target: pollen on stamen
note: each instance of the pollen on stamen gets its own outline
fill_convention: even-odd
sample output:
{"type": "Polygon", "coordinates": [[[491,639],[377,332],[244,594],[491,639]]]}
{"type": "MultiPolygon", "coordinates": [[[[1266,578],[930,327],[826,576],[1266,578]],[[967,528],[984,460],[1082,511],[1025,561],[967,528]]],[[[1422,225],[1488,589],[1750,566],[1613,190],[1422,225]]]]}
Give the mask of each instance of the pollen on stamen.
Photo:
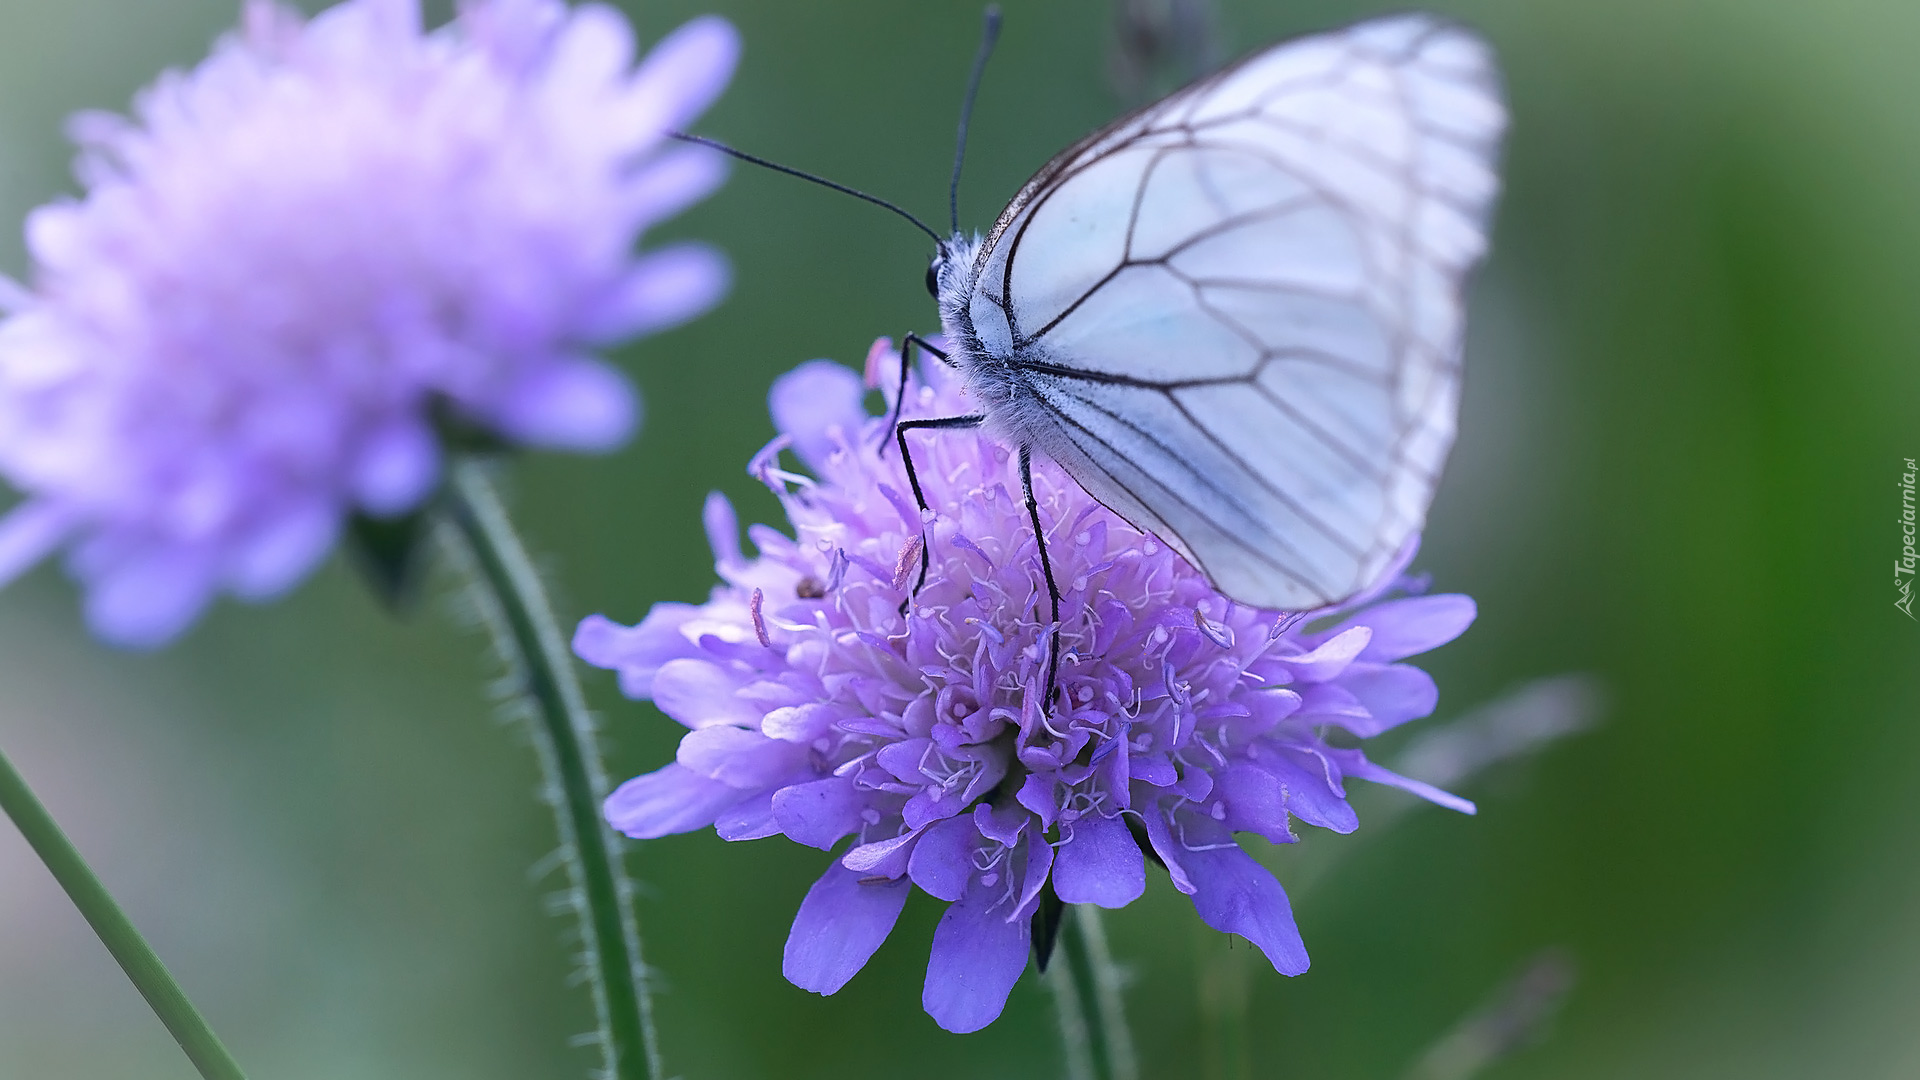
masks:
{"type": "Polygon", "coordinates": [[[763,615],[764,595],[762,589],[754,588],[749,601],[749,609],[752,622],[758,641],[764,647],[772,648],[772,644],[768,633],[763,615]]]}
{"type": "Polygon", "coordinates": [[[925,542],[922,536],[916,534],[909,537],[900,552],[894,569],[892,585],[895,591],[904,590],[920,557],[925,542]]]}
{"type": "Polygon", "coordinates": [[[1194,622],[1197,629],[1216,645],[1222,649],[1233,649],[1235,642],[1235,637],[1231,628],[1206,616],[1198,607],[1194,609],[1194,622]]]}
{"type": "Polygon", "coordinates": [[[1291,612],[1278,615],[1268,633],[1267,638],[1268,642],[1276,641],[1297,625],[1305,616],[1306,612],[1291,612]]]}
{"type": "Polygon", "coordinates": [[[886,369],[897,365],[898,359],[893,349],[891,339],[885,336],[876,339],[870,347],[864,367],[864,387],[876,389],[889,389],[886,369]]]}

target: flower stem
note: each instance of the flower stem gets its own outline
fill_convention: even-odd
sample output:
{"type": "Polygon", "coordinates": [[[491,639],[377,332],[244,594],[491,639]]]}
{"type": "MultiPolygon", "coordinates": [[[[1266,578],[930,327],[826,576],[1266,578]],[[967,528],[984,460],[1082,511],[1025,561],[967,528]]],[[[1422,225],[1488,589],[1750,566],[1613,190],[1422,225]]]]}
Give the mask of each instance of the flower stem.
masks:
{"type": "Polygon", "coordinates": [[[1201,1018],[1203,1077],[1207,1080],[1252,1080],[1248,1022],[1252,953],[1239,938],[1227,937],[1222,941],[1212,930],[1202,930],[1197,951],[1198,966],[1198,1001],[1201,1018]]]}
{"type": "Polygon", "coordinates": [[[1090,1002],[1086,1001],[1081,979],[1065,954],[1055,959],[1047,975],[1047,982],[1054,996],[1063,1050],[1065,1080],[1095,1080],[1092,1043],[1087,1012],[1090,1002]]]}
{"type": "Polygon", "coordinates": [[[205,1080],[245,1080],[243,1072],[168,971],[5,755],[0,753],[0,808],[3,808],[205,1080]]]}
{"type": "Polygon", "coordinates": [[[572,667],[573,659],[560,632],[540,577],[512,525],[483,463],[467,459],[454,465],[448,499],[450,515],[467,549],[477,582],[476,597],[519,696],[531,707],[530,731],[541,763],[569,882],[568,898],[579,923],[587,981],[592,990],[604,1075],[615,1080],[650,1080],[662,1072],[630,883],[620,865],[620,842],[600,817],[608,784],[593,725],[572,667]]]}
{"type": "Polygon", "coordinates": [[[1050,972],[1059,1012],[1069,1080],[1097,1077],[1101,1080],[1138,1080],[1139,1073],[1122,1000],[1123,978],[1108,948],[1099,910],[1090,904],[1073,905],[1061,926],[1055,970],[1050,972]]]}
{"type": "Polygon", "coordinates": [[[1103,1045],[1113,1080],[1139,1080],[1139,1069],[1124,1008],[1124,977],[1109,949],[1100,910],[1095,904],[1076,905],[1074,916],[1080,930],[1084,936],[1101,1024],[1103,1045]]]}

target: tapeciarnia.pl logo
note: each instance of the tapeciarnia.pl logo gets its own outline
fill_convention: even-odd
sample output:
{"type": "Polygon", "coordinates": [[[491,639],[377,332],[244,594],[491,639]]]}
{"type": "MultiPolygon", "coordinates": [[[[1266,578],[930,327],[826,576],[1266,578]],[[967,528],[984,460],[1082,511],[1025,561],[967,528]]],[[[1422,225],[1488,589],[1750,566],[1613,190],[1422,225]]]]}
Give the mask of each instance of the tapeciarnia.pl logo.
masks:
{"type": "Polygon", "coordinates": [[[1894,565],[1897,596],[1894,605],[1911,619],[1916,619],[1913,609],[1913,587],[1916,568],[1916,519],[1915,498],[1916,468],[1916,459],[1908,458],[1904,460],[1904,469],[1899,486],[1902,494],[1902,509],[1899,522],[1902,533],[1902,550],[1894,565]]]}

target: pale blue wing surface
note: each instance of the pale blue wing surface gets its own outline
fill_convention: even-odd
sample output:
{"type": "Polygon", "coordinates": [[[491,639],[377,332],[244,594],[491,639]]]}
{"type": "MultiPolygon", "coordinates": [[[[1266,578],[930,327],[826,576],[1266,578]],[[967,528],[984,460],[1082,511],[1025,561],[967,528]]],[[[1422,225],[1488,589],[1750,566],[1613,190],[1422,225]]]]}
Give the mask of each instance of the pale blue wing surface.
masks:
{"type": "Polygon", "coordinates": [[[1498,184],[1493,164],[1505,118],[1488,49],[1471,33],[1423,16],[1400,16],[1274,47],[1092,135],[1051,162],[1011,203],[976,260],[966,308],[992,369],[974,376],[1011,386],[994,423],[1057,460],[1094,497],[1183,552],[1228,596],[1260,607],[1306,609],[1337,601],[1370,585],[1423,521],[1456,426],[1465,275],[1485,250],[1486,220],[1498,184]]]}

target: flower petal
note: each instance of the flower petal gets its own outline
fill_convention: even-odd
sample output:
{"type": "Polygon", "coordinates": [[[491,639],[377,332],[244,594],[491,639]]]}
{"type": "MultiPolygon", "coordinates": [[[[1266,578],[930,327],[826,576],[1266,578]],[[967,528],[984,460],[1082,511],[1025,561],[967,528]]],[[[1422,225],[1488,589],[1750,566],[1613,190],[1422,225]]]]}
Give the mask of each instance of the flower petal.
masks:
{"type": "Polygon", "coordinates": [[[923,832],[910,857],[908,871],[912,881],[924,891],[940,900],[957,901],[964,896],[974,871],[972,855],[982,838],[970,817],[958,817],[934,824],[923,832]]]}
{"type": "Polygon", "coordinates": [[[499,396],[490,413],[503,432],[519,441],[538,446],[585,452],[606,452],[624,443],[639,426],[639,401],[626,377],[599,361],[576,359],[532,367],[499,396]]]}
{"type": "Polygon", "coordinates": [[[1050,773],[1030,773],[1016,794],[1016,801],[1035,815],[1043,828],[1050,828],[1059,814],[1059,808],[1056,795],[1057,777],[1050,773]]]}
{"type": "Polygon", "coordinates": [[[431,490],[439,475],[440,455],[438,442],[426,425],[411,416],[388,424],[368,437],[358,452],[349,480],[349,486],[355,501],[369,513],[376,516],[389,516],[412,509],[431,490]]]}
{"type": "MultiPolygon", "coordinates": [[[[659,153],[655,159],[627,178],[623,198],[628,213],[647,221],[676,214],[710,193],[725,180],[729,162],[723,153],[701,145],[683,145],[659,153]]],[[[718,285],[724,290],[727,267],[723,256],[713,251],[713,256],[720,259],[718,285]]],[[[634,289],[630,278],[626,290],[634,289]]]]}
{"type": "Polygon", "coordinates": [[[634,43],[631,26],[616,10],[604,6],[590,4],[579,7],[563,25],[551,45],[548,60],[551,70],[548,88],[584,95],[625,74],[633,58],[634,43]]]}
{"type": "Polygon", "coordinates": [[[624,782],[605,800],[603,812],[608,823],[617,830],[634,839],[654,839],[662,836],[694,830],[714,823],[720,814],[743,799],[748,794],[726,784],[699,775],[676,763],[624,782]]]}
{"type": "Polygon", "coordinates": [[[1417,780],[1402,775],[1370,761],[1358,750],[1339,751],[1330,749],[1327,754],[1334,758],[1345,775],[1400,788],[1436,804],[1468,815],[1477,814],[1477,808],[1473,802],[1417,780]]]}
{"type": "Polygon", "coordinates": [[[1390,600],[1370,607],[1344,624],[1364,623],[1372,629],[1372,637],[1360,659],[1375,662],[1388,662],[1425,652],[1454,640],[1470,626],[1477,614],[1477,606],[1470,597],[1457,593],[1390,600]]]}
{"type": "Polygon", "coordinates": [[[1249,709],[1249,718],[1236,726],[1245,738],[1251,739],[1265,732],[1300,710],[1302,706],[1302,696],[1295,691],[1279,688],[1264,688],[1251,694],[1246,702],[1249,709]]]}
{"type": "Polygon", "coordinates": [[[784,949],[783,974],[793,985],[825,996],[835,993],[859,971],[891,932],[911,888],[907,880],[862,883],[866,875],[844,869],[836,860],[809,890],[794,920],[784,949]]]}
{"type": "Polygon", "coordinates": [[[1288,843],[1297,839],[1288,827],[1285,784],[1270,771],[1247,762],[1234,762],[1219,772],[1215,795],[1224,802],[1226,813],[1224,823],[1229,830],[1251,832],[1275,843],[1288,843]]]}
{"type": "Polygon", "coordinates": [[[1438,703],[1438,688],[1429,674],[1411,665],[1357,662],[1342,676],[1341,683],[1366,709],[1367,718],[1347,717],[1339,721],[1347,730],[1363,738],[1373,737],[1408,721],[1431,715],[1438,703]]]}
{"type": "Polygon", "coordinates": [[[867,417],[861,402],[864,392],[859,375],[838,363],[817,359],[803,364],[776,380],[769,394],[769,410],[776,428],[792,438],[794,450],[811,469],[820,472],[835,446],[834,431],[838,430],[843,438],[856,439],[867,417]]]}
{"type": "MultiPolygon", "coordinates": [[[[1206,842],[1186,854],[1185,863],[1196,888],[1191,898],[1203,922],[1221,932],[1238,934],[1260,948],[1278,972],[1291,976],[1306,972],[1310,962],[1292,915],[1289,901],[1282,886],[1267,869],[1233,843],[1223,828],[1206,842]]],[[[1198,842],[1200,829],[1189,830],[1189,843],[1198,842]]]]}
{"type": "Polygon", "coordinates": [[[1028,841],[1024,846],[1020,877],[1020,890],[1017,908],[1006,917],[1024,920],[1031,917],[1037,909],[1042,890],[1048,882],[1055,857],[1055,850],[1047,841],[1038,823],[1032,823],[1027,830],[1028,841]]]}
{"type": "Polygon", "coordinates": [[[774,792],[769,791],[749,798],[727,809],[714,821],[716,833],[725,841],[738,841],[758,839],[780,834],[771,806],[774,792]]]}
{"type": "Polygon", "coordinates": [[[711,491],[703,504],[702,521],[717,570],[723,575],[737,571],[745,561],[742,553],[737,515],[729,499],[721,492],[711,491]]]}
{"type": "Polygon", "coordinates": [[[1166,869],[1173,884],[1182,893],[1193,894],[1195,887],[1182,861],[1186,853],[1181,845],[1175,841],[1166,819],[1165,811],[1155,803],[1141,808],[1141,814],[1150,843],[1166,869]]]}
{"type": "Polygon", "coordinates": [[[829,734],[835,722],[841,718],[840,712],[831,705],[816,702],[792,706],[775,707],[763,717],[760,726],[763,733],[771,737],[802,744],[810,743],[829,734]]]}
{"type": "Polygon", "coordinates": [[[173,639],[196,620],[211,598],[215,576],[206,551],[195,548],[162,549],[146,552],[103,573],[91,581],[85,603],[86,618],[95,635],[112,644],[135,649],[155,648],[173,639]]]}
{"type": "Polygon", "coordinates": [[[769,739],[756,731],[714,723],[691,731],[682,738],[676,753],[676,761],[693,772],[720,781],[744,792],[780,783],[793,777],[805,764],[806,748],[779,740],[769,739]]]}
{"type": "Polygon", "coordinates": [[[675,659],[662,664],[653,680],[651,697],[663,713],[695,730],[712,725],[757,726],[761,713],[737,695],[738,684],[735,678],[716,664],[702,659],[675,659]]]}
{"type": "Polygon", "coordinates": [[[1304,682],[1320,682],[1336,678],[1368,645],[1372,632],[1368,626],[1354,626],[1335,635],[1311,650],[1298,656],[1282,657],[1297,679],[1304,682]]]}
{"type": "Polygon", "coordinates": [[[851,870],[870,875],[898,878],[907,873],[913,847],[919,835],[918,829],[890,838],[853,847],[841,859],[841,864],[851,870]]]}
{"type": "Polygon", "coordinates": [[[39,501],[31,501],[11,509],[0,522],[0,587],[5,585],[43,559],[69,535],[75,524],[74,516],[62,507],[39,501]]]}
{"type": "Polygon", "coordinates": [[[242,598],[255,601],[268,600],[286,591],[312,570],[330,551],[341,527],[338,508],[318,499],[283,510],[237,552],[226,572],[231,589],[242,598]]]}
{"type": "Polygon", "coordinates": [[[923,1008],[943,1030],[962,1034],[980,1030],[999,1017],[1011,989],[1025,969],[1030,947],[1030,922],[1025,919],[1007,920],[1006,913],[996,909],[1003,896],[1002,886],[986,886],[976,881],[963,899],[949,906],[936,928],[923,990],[923,1008]]]}
{"type": "Polygon", "coordinates": [[[1024,808],[1017,806],[997,806],[987,803],[980,803],[973,808],[972,816],[976,827],[983,836],[1009,847],[1016,845],[1031,816],[1024,808]]]}
{"type": "Polygon", "coordinates": [[[575,654],[589,665],[619,671],[621,689],[626,696],[639,700],[651,699],[655,678],[660,668],[670,660],[695,657],[699,649],[680,632],[680,626],[702,615],[698,607],[683,603],[663,602],[655,604],[643,621],[634,627],[623,626],[597,614],[586,617],[578,626],[571,644],[575,654]]]}
{"type": "Polygon", "coordinates": [[[1284,750],[1262,757],[1261,766],[1272,774],[1282,787],[1285,811],[1311,825],[1344,834],[1354,831],[1359,825],[1357,815],[1345,798],[1343,788],[1329,775],[1327,763],[1322,759],[1300,751],[1284,750]]]}
{"type": "Polygon", "coordinates": [[[820,780],[783,787],[773,795],[772,811],[780,831],[794,841],[826,850],[836,842],[859,828],[864,801],[851,777],[830,777],[820,780]]]}
{"type": "MultiPolygon", "coordinates": [[[[581,335],[587,341],[611,343],[627,337],[649,334],[678,325],[712,308],[727,293],[731,275],[728,260],[716,249],[701,243],[685,242],[658,249],[637,260],[621,282],[588,316],[581,335]]],[[[704,165],[707,175],[698,179],[698,187],[682,192],[663,192],[654,202],[687,204],[708,193],[719,175],[703,158],[688,160],[704,165]]]]}
{"type": "Polygon", "coordinates": [[[1052,874],[1056,894],[1066,903],[1090,903],[1109,908],[1123,907],[1142,895],[1145,887],[1144,857],[1130,830],[1120,818],[1091,815],[1071,822],[1069,839],[1058,847],[1052,874]]]}
{"type": "Polygon", "coordinates": [[[693,19],[674,30],[650,50],[631,80],[625,95],[630,105],[621,134],[636,137],[678,128],[704,110],[725,86],[737,61],[740,48],[738,34],[727,21],[714,15],[693,19]]]}

